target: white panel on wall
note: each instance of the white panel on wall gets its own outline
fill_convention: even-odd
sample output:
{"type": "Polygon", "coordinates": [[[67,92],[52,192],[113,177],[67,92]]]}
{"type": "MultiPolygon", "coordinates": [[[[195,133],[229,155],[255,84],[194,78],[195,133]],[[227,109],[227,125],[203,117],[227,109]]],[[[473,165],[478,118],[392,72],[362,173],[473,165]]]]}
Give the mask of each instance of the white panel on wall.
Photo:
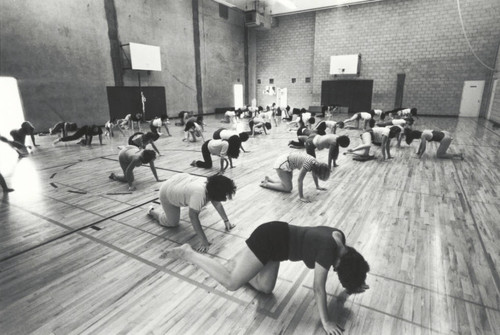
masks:
{"type": "Polygon", "coordinates": [[[341,75],[343,74],[356,75],[359,73],[359,63],[361,56],[360,54],[354,54],[352,55],[343,55],[331,56],[330,61],[330,75],[341,75]]]}
{"type": "Polygon", "coordinates": [[[160,47],[129,42],[130,50],[131,68],[134,70],[142,70],[157,71],[161,71],[161,58],[160,47]]]}

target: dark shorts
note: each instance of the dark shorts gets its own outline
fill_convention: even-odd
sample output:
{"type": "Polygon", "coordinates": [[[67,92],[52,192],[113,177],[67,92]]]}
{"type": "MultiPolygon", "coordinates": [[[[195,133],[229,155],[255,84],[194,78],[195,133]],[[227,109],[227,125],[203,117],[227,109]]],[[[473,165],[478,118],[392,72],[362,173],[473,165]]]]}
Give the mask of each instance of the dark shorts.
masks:
{"type": "Polygon", "coordinates": [[[217,130],[213,133],[213,139],[221,139],[220,133],[225,129],[223,128],[221,128],[217,130]]]}
{"type": "Polygon", "coordinates": [[[289,252],[289,230],[288,223],[284,222],[274,221],[265,223],[256,228],[246,241],[246,243],[250,249],[255,255],[264,265],[271,261],[281,261],[288,260],[289,252]]]}

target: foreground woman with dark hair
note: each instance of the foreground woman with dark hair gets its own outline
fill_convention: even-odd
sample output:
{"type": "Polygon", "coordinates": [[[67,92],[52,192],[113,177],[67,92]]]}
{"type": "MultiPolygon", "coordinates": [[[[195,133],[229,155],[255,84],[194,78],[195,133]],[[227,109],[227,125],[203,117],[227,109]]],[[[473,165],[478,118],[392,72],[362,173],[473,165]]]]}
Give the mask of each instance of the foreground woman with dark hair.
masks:
{"type": "Polygon", "coordinates": [[[425,152],[427,146],[427,142],[438,142],[439,146],[436,152],[436,157],[442,159],[449,159],[458,158],[463,160],[464,158],[462,153],[454,154],[446,153],[453,139],[450,133],[446,131],[432,130],[425,130],[421,131],[415,130],[411,130],[407,128],[405,131],[406,142],[409,146],[414,139],[420,138],[421,140],[417,153],[417,154],[420,159],[425,152]]]}
{"type": "Polygon", "coordinates": [[[275,287],[281,261],[303,261],[309,269],[314,269],[314,278],[313,287],[315,299],[322,325],[327,334],[342,334],[343,329],[334,322],[329,320],[327,305],[326,283],[330,267],[337,272],[339,280],[348,294],[361,293],[370,288],[365,282],[369,266],[365,259],[353,248],[346,245],[346,239],[344,233],[338,229],[323,226],[311,227],[304,227],[292,225],[285,222],[274,221],[262,224],[256,229],[246,241],[246,245],[231,259],[226,266],[207,256],[194,252],[189,245],[185,244],[179,247],[166,250],[161,257],[166,257],[185,260],[199,267],[228,290],[234,291],[246,284],[263,293],[270,294],[275,287]]]}
{"type": "Polygon", "coordinates": [[[223,220],[227,232],[234,227],[230,222],[221,203],[222,202],[232,198],[236,191],[236,187],[234,183],[231,179],[221,175],[215,175],[207,178],[181,173],[170,178],[162,184],[159,193],[160,201],[163,209],[163,213],[156,212],[152,206],[147,213],[161,225],[168,228],[179,226],[180,216],[180,207],[189,207],[189,217],[192,225],[198,236],[201,240],[201,245],[197,247],[197,251],[202,252],[207,252],[209,248],[210,244],[202,228],[199,216],[200,212],[205,205],[210,201],[223,220]]]}
{"type": "Polygon", "coordinates": [[[119,158],[119,162],[123,172],[123,175],[116,175],[112,172],[109,178],[116,181],[127,182],[129,186],[129,191],[134,191],[136,188],[134,184],[134,176],[133,172],[134,168],[149,163],[151,170],[155,178],[158,182],[163,181],[158,178],[156,170],[154,165],[154,161],[156,158],[156,153],[152,150],[142,150],[134,146],[129,145],[124,147],[120,152],[118,158],[119,158]]]}
{"type": "Polygon", "coordinates": [[[212,168],[213,164],[212,160],[211,155],[220,156],[220,173],[222,173],[226,170],[228,166],[234,168],[232,160],[233,158],[236,159],[239,157],[239,152],[241,144],[241,139],[236,135],[229,137],[229,140],[209,140],[205,142],[202,146],[202,153],[204,161],[199,161],[194,160],[190,165],[208,169],[212,168]]]}

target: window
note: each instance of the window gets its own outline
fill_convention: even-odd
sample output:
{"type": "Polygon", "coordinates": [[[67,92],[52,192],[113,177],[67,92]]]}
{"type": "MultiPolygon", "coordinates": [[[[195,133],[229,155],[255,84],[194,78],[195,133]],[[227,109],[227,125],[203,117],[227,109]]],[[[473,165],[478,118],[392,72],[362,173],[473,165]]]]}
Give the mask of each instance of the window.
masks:
{"type": "Polygon", "coordinates": [[[296,78],[292,78],[291,81],[292,83],[296,83],[296,78]]]}
{"type": "Polygon", "coordinates": [[[257,79],[257,84],[261,84],[261,79],[257,79]]]}
{"type": "Polygon", "coordinates": [[[237,109],[243,107],[243,85],[241,84],[235,84],[234,87],[234,105],[235,109],[237,109]]]}
{"type": "Polygon", "coordinates": [[[272,78],[269,79],[269,84],[274,84],[274,79],[272,78]]]}
{"type": "Polygon", "coordinates": [[[16,79],[12,77],[0,77],[0,119],[2,120],[0,123],[0,134],[7,136],[11,130],[19,128],[22,122],[24,122],[24,115],[18,84],[16,79]]]}
{"type": "Polygon", "coordinates": [[[311,82],[311,78],[310,77],[306,77],[305,79],[305,83],[310,83],[311,82]]]}
{"type": "Polygon", "coordinates": [[[222,4],[219,4],[219,17],[227,20],[228,18],[228,7],[222,4]]]}

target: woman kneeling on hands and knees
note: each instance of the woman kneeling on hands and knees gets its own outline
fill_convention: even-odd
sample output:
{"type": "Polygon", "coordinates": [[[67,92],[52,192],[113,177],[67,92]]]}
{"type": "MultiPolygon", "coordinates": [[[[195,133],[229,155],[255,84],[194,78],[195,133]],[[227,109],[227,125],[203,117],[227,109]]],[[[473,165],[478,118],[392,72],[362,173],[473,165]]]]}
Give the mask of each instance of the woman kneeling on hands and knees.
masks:
{"type": "Polygon", "coordinates": [[[233,181],[229,178],[222,175],[215,175],[207,178],[195,176],[184,173],[181,173],[170,178],[162,184],[159,192],[159,196],[163,211],[163,214],[151,207],[147,214],[161,225],[168,228],[178,227],[180,219],[180,207],[189,207],[189,218],[194,229],[201,241],[201,245],[196,248],[197,252],[207,252],[209,248],[210,244],[202,228],[199,216],[203,207],[210,201],[223,220],[227,232],[235,227],[229,220],[225,212],[222,202],[232,198],[236,191],[236,187],[233,181]]]}
{"type": "Polygon", "coordinates": [[[305,153],[290,153],[279,157],[275,162],[274,167],[280,180],[278,181],[274,180],[267,176],[263,180],[260,185],[261,187],[287,193],[291,192],[293,188],[293,170],[295,169],[300,170],[298,180],[298,187],[299,197],[302,202],[311,202],[309,199],[303,196],[303,181],[307,173],[311,171],[315,185],[317,190],[323,191],[327,188],[319,187],[318,178],[324,181],[328,179],[330,175],[330,170],[327,164],[318,162],[314,157],[305,153]]]}
{"type": "Polygon", "coordinates": [[[246,241],[246,245],[225,265],[210,257],[197,253],[187,244],[167,250],[161,257],[165,258],[182,259],[199,267],[228,290],[234,291],[246,284],[263,293],[270,294],[276,285],[280,262],[287,260],[294,261],[303,261],[309,269],[314,269],[314,282],[313,287],[315,299],[322,325],[327,334],[341,335],[344,331],[339,325],[329,320],[327,306],[326,282],[330,267],[338,274],[339,281],[346,290],[346,294],[361,293],[370,288],[365,282],[369,266],[363,257],[353,248],[346,245],[346,239],[344,233],[338,229],[324,226],[299,226],[291,225],[286,222],[275,221],[262,224],[256,228],[246,241]]]}

